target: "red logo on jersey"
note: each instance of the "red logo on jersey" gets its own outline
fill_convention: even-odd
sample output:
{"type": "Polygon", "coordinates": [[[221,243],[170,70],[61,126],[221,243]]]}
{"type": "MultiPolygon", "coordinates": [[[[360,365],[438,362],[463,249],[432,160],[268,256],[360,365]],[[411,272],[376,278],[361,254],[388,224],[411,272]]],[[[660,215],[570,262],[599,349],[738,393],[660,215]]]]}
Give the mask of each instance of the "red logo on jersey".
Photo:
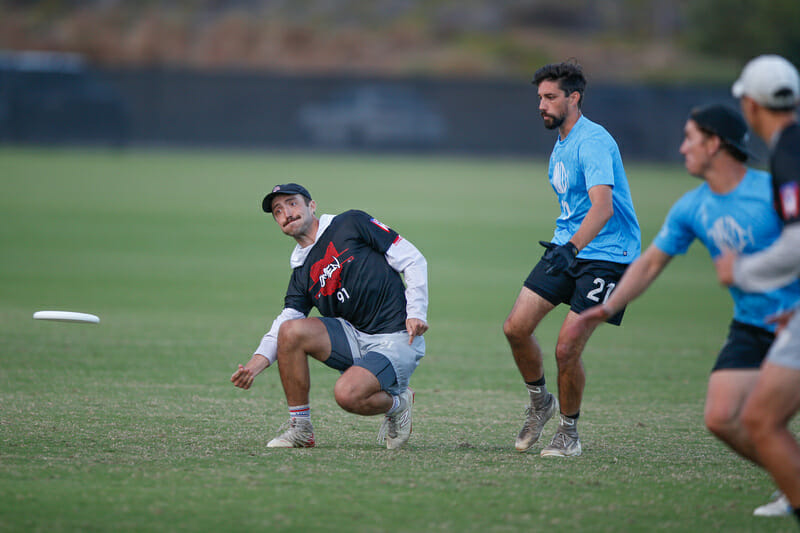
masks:
{"type": "Polygon", "coordinates": [[[315,296],[316,298],[333,295],[341,286],[341,269],[344,264],[354,260],[353,255],[345,259],[340,259],[343,254],[349,250],[347,248],[340,253],[336,249],[331,241],[328,246],[324,257],[312,265],[310,272],[310,276],[319,286],[319,290],[315,296]]]}

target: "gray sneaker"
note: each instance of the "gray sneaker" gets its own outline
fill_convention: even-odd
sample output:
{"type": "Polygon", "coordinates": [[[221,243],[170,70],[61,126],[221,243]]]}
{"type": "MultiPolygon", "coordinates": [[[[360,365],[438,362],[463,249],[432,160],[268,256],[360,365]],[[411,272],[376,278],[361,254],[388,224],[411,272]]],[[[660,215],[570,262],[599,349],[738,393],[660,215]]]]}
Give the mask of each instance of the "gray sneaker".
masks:
{"type": "Polygon", "coordinates": [[[297,418],[290,418],[289,422],[282,425],[280,429],[287,428],[285,432],[271,440],[266,446],[270,448],[297,448],[314,447],[315,443],[312,424],[309,419],[297,418]]]}
{"type": "Polygon", "coordinates": [[[546,423],[558,412],[559,406],[558,402],[553,394],[547,393],[550,398],[550,402],[547,406],[540,410],[536,410],[533,405],[529,406],[526,410],[526,419],[523,426],[516,439],[515,444],[516,451],[523,452],[528,451],[539,438],[546,423]]]}
{"type": "Polygon", "coordinates": [[[582,452],[581,446],[577,431],[574,427],[574,422],[562,416],[561,421],[555,434],[549,445],[543,449],[540,454],[543,457],[563,457],[580,456],[582,452]]]}
{"type": "Polygon", "coordinates": [[[385,443],[387,448],[391,450],[401,448],[409,439],[412,429],[412,419],[411,414],[415,396],[413,391],[409,388],[400,394],[401,404],[401,409],[395,414],[391,416],[386,415],[379,431],[378,438],[379,443],[385,443]]]}

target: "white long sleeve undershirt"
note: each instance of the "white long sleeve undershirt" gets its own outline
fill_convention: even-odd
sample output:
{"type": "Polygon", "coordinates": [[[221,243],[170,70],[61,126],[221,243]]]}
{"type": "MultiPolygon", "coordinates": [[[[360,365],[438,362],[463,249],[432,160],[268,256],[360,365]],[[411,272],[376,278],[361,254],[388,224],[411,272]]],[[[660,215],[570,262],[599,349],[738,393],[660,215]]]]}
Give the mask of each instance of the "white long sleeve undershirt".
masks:
{"type": "Polygon", "coordinates": [[[795,223],[784,227],[779,238],[768,248],[757,253],[740,257],[735,261],[733,269],[734,277],[734,284],[743,290],[750,292],[765,292],[785,286],[795,280],[800,274],[800,223],[795,223]]]}

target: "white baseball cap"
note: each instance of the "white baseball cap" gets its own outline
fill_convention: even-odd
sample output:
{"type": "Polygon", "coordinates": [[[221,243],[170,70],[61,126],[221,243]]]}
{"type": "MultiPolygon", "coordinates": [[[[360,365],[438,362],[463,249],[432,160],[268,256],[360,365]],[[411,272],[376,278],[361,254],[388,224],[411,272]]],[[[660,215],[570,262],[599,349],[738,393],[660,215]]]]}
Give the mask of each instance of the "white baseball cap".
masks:
{"type": "Polygon", "coordinates": [[[745,66],[740,76],[734,83],[732,87],[732,94],[736,99],[746,95],[765,107],[773,109],[784,109],[796,107],[800,101],[800,76],[795,66],[783,57],[776,55],[761,55],[749,61],[745,66]]]}

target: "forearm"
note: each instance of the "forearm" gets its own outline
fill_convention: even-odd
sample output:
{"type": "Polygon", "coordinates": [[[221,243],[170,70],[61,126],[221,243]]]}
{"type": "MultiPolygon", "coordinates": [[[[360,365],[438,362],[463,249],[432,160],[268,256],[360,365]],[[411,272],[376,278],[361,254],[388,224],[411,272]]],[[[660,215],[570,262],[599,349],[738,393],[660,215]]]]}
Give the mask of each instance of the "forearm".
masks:
{"type": "Polygon", "coordinates": [[[633,262],[626,270],[623,276],[604,304],[605,308],[611,315],[615,314],[629,303],[641,295],[652,283],[672,258],[653,245],[651,245],[640,258],[633,262]]]}
{"type": "Polygon", "coordinates": [[[578,229],[572,236],[570,240],[576,247],[579,251],[586,247],[600,232],[613,215],[612,192],[611,188],[607,186],[597,186],[590,189],[589,194],[592,204],[578,229]]]}
{"type": "Polygon", "coordinates": [[[782,287],[795,280],[800,274],[800,222],[785,227],[780,237],[768,248],[758,253],[737,258],[733,266],[734,284],[743,290],[750,292],[765,292],[782,287]]]}
{"type": "Polygon", "coordinates": [[[408,318],[417,318],[427,322],[428,292],[427,261],[415,246],[405,239],[401,239],[390,247],[385,254],[388,264],[395,270],[403,274],[406,285],[405,293],[407,304],[406,309],[408,318]]]}

